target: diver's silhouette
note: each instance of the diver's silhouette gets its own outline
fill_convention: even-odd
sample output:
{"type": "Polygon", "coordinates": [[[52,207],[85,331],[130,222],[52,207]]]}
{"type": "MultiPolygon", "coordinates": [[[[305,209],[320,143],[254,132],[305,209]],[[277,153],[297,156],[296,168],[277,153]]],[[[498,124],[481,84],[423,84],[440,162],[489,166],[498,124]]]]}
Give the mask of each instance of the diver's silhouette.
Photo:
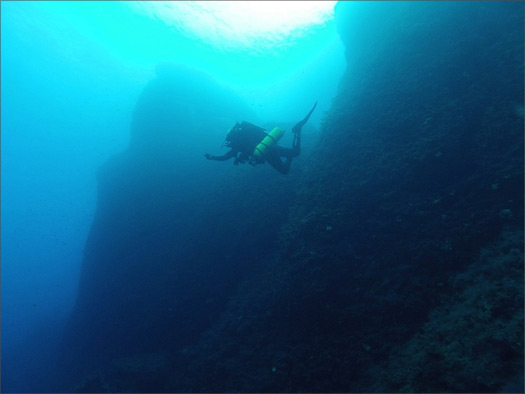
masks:
{"type": "Polygon", "coordinates": [[[286,175],[290,169],[292,158],[296,157],[300,154],[301,134],[302,127],[309,119],[317,104],[316,102],[306,117],[295,125],[292,129],[294,136],[292,148],[286,148],[281,146],[277,143],[279,139],[284,133],[280,128],[276,127],[269,134],[262,128],[247,122],[236,123],[228,133],[224,144],[232,149],[222,156],[215,156],[205,152],[204,156],[209,160],[225,161],[231,158],[235,158],[234,164],[249,162],[254,165],[267,162],[278,171],[286,175]],[[287,158],[283,163],[281,157],[287,158]]]}

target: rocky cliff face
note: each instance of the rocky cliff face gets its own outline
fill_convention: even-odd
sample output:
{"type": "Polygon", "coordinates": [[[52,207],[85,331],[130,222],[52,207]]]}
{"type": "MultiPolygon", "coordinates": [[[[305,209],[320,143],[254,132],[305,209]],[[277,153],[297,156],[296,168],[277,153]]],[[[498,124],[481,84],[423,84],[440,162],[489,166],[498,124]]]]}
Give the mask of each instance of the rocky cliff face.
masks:
{"type": "MultiPolygon", "coordinates": [[[[217,151],[228,130],[236,120],[253,119],[254,115],[238,98],[205,75],[179,65],[163,64],[158,66],[156,76],[145,88],[134,110],[129,148],[109,161],[99,169],[97,210],[86,245],[77,301],[66,331],[61,352],[63,356],[50,388],[57,391],[56,380],[64,381],[61,389],[68,391],[78,388],[95,391],[104,389],[90,384],[90,377],[114,367],[119,373],[134,364],[128,358],[151,355],[158,364],[186,343],[194,341],[219,314],[247,269],[272,253],[280,224],[286,217],[286,208],[291,203],[294,177],[276,177],[272,168],[233,167],[232,163],[207,162],[202,155],[206,150],[217,151]],[[217,146],[203,146],[213,133],[217,135],[217,146]],[[80,383],[88,378],[87,386],[80,383]]],[[[138,380],[149,382],[138,391],[156,390],[158,375],[148,378],[139,373],[138,380]]],[[[137,389],[118,386],[116,391],[137,389]]],[[[118,377],[125,382],[129,371],[118,377]]]]}
{"type": "Polygon", "coordinates": [[[279,255],[248,280],[200,346],[182,355],[180,366],[186,377],[177,381],[183,390],[194,391],[429,391],[493,391],[522,389],[523,375],[523,36],[522,3],[428,3],[342,2],[338,7],[339,30],[347,49],[348,68],[331,111],[323,124],[321,141],[309,159],[286,224],[282,228],[279,255]]]}
{"type": "MultiPolygon", "coordinates": [[[[260,171],[256,189],[231,187],[225,182],[214,185],[210,205],[183,219],[165,212],[181,212],[184,185],[179,166],[171,165],[172,156],[132,153],[149,135],[138,111],[130,150],[101,169],[98,212],[86,249],[81,290],[67,342],[86,363],[83,372],[105,367],[78,388],[85,391],[269,391],[516,391],[523,379],[523,3],[449,2],[343,2],[336,7],[339,29],[347,50],[348,69],[322,128],[322,136],[297,182],[260,171]]],[[[243,171],[232,183],[254,185],[243,171]]],[[[138,107],[149,104],[149,87],[138,107]]],[[[174,123],[170,117],[157,128],[174,123]]]]}

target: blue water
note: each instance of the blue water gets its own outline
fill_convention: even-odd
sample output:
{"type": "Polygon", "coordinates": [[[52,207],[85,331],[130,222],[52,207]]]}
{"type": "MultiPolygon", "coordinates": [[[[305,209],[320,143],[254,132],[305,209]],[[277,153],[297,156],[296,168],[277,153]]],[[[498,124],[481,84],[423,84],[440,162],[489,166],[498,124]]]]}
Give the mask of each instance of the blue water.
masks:
{"type": "Polygon", "coordinates": [[[413,389],[444,391],[514,391],[523,387],[522,321],[523,277],[523,59],[523,22],[515,22],[523,2],[414,3],[322,2],[1,2],[1,335],[2,391],[170,392],[177,391],[405,391],[413,389]],[[292,147],[292,127],[318,102],[304,130],[301,155],[293,160],[289,175],[281,175],[267,164],[254,166],[205,160],[204,154],[223,155],[225,135],[235,122],[248,121],[269,130],[277,125],[287,130],[279,145],[292,147]],[[465,350],[447,338],[460,335],[465,350]],[[487,376],[479,376],[484,363],[492,366],[487,376]]]}
{"type": "MultiPolygon", "coordinates": [[[[126,149],[129,143],[131,115],[141,91],[154,76],[156,64],[168,61],[183,64],[203,72],[239,96],[253,111],[252,121],[293,121],[304,115],[314,101],[319,100],[319,106],[310,123],[318,124],[322,114],[329,106],[344,68],[343,47],[335,30],[333,8],[325,7],[326,19],[317,25],[300,26],[296,32],[301,37],[292,41],[290,32],[262,32],[258,40],[238,42],[219,35],[205,39],[208,30],[198,33],[184,28],[195,14],[176,12],[179,20],[162,19],[152,14],[155,5],[123,2],[3,2],[1,6],[1,138],[1,194],[2,360],[7,360],[41,327],[53,324],[57,329],[63,325],[75,302],[84,247],[96,207],[96,170],[110,158],[126,149]]],[[[220,144],[228,128],[212,127],[194,135],[187,131],[189,142],[195,149],[188,158],[188,166],[205,170],[202,155],[208,149],[220,154],[220,144]]],[[[232,23],[236,20],[231,17],[215,24],[232,23]]],[[[245,120],[231,116],[225,123],[245,120]]],[[[240,30],[244,26],[229,26],[240,30]]]]}

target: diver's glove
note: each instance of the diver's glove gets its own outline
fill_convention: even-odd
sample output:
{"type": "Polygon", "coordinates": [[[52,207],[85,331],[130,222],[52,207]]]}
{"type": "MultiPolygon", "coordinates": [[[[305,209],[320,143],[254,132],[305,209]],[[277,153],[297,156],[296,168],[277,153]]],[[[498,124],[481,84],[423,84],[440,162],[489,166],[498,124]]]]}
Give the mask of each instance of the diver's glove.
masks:
{"type": "Polygon", "coordinates": [[[206,152],[204,155],[205,158],[209,160],[213,160],[214,158],[214,156],[206,152]]]}

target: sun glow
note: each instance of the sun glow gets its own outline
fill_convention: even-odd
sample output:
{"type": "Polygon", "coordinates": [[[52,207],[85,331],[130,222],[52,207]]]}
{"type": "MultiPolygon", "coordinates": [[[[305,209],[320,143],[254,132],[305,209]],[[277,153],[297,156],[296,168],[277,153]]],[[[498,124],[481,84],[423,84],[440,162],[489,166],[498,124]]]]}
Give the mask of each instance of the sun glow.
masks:
{"type": "Polygon", "coordinates": [[[210,45],[221,51],[229,52],[249,50],[253,53],[263,54],[270,49],[274,50],[294,44],[296,40],[304,37],[320,28],[334,17],[334,8],[336,1],[164,1],[139,1],[129,3],[135,10],[150,17],[163,22],[166,26],[179,32],[191,39],[210,45]]]}

